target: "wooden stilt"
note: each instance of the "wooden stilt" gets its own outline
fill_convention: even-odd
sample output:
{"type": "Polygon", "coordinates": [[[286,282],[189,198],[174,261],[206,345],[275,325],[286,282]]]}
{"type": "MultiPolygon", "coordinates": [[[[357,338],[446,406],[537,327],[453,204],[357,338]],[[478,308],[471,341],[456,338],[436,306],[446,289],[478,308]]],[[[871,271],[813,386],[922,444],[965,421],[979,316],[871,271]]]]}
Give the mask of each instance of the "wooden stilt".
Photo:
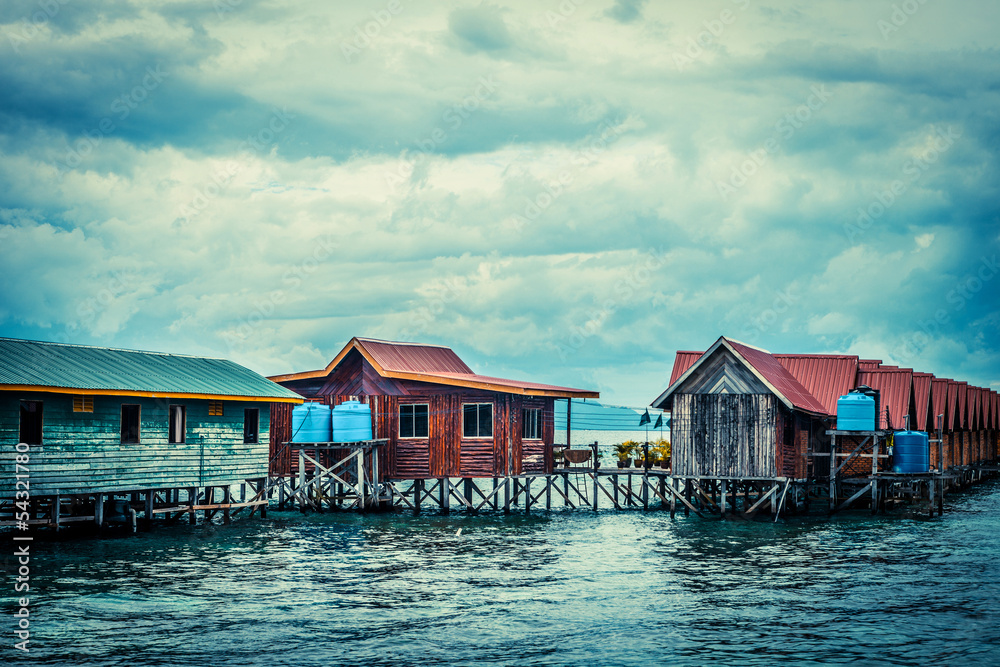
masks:
{"type": "Polygon", "coordinates": [[[94,506],[95,523],[99,529],[103,526],[105,494],[99,492],[95,497],[95,508],[94,506]]]}
{"type": "Polygon", "coordinates": [[[503,510],[505,514],[510,514],[510,503],[511,499],[510,488],[510,481],[509,477],[503,477],[503,489],[504,501],[503,510]]]}
{"type": "Polygon", "coordinates": [[[154,490],[148,488],[144,493],[145,502],[144,513],[144,526],[146,529],[150,529],[152,525],[154,502],[154,490]]]}

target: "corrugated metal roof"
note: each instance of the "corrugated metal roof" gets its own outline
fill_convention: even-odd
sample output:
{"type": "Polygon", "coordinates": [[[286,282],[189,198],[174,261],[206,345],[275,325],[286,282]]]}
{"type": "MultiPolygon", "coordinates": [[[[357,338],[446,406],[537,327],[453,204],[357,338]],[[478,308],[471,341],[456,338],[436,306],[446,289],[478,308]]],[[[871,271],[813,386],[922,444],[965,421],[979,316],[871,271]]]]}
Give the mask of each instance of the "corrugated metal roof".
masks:
{"type": "Polygon", "coordinates": [[[853,355],[799,355],[775,354],[774,356],[799,382],[805,389],[823,405],[826,413],[832,415],[836,414],[838,399],[854,388],[858,369],[858,357],[853,355]]]}
{"type": "Polygon", "coordinates": [[[88,392],[123,392],[169,396],[193,394],[217,397],[268,398],[278,400],[301,400],[300,396],[229,360],[153,352],[0,338],[0,388],[25,386],[88,392]]]}
{"type": "Polygon", "coordinates": [[[412,343],[404,343],[362,338],[356,338],[358,342],[384,370],[392,372],[423,373],[450,373],[473,374],[472,369],[463,362],[453,350],[447,347],[412,343]]]}
{"type": "Polygon", "coordinates": [[[386,341],[354,337],[324,369],[270,377],[277,382],[283,382],[325,377],[331,374],[351,350],[357,349],[380,375],[387,378],[406,379],[431,383],[521,394],[576,398],[599,398],[599,393],[595,391],[477,375],[449,347],[411,343],[386,341]]]}
{"type": "Polygon", "coordinates": [[[946,430],[951,431],[955,430],[958,426],[958,391],[959,383],[953,380],[949,380],[948,388],[947,407],[947,415],[946,419],[947,425],[946,430]]]}
{"type": "MultiPolygon", "coordinates": [[[[947,401],[949,380],[945,378],[933,378],[931,392],[932,414],[934,422],[930,427],[936,430],[938,426],[937,419],[939,415],[945,415],[947,418],[947,401]]],[[[942,419],[942,430],[948,427],[946,419],[942,419]]]]}
{"type": "Polygon", "coordinates": [[[905,422],[904,418],[909,412],[910,396],[912,384],[912,369],[881,368],[859,372],[859,383],[880,391],[880,428],[889,428],[885,412],[887,408],[894,429],[902,429],[905,422]]]}
{"type": "Polygon", "coordinates": [[[958,390],[957,403],[957,409],[958,421],[955,427],[957,429],[966,429],[968,424],[967,410],[968,396],[968,383],[963,381],[956,382],[958,390]]]}
{"type": "Polygon", "coordinates": [[[991,391],[992,399],[991,398],[992,410],[992,423],[991,427],[995,429],[1000,428],[1000,395],[995,391],[991,391]]]}
{"type": "Polygon", "coordinates": [[[978,427],[979,399],[979,388],[970,385],[968,389],[968,423],[970,430],[974,430],[978,427]]]}
{"type": "Polygon", "coordinates": [[[725,339],[740,356],[744,357],[758,372],[770,384],[786,399],[797,408],[805,411],[823,415],[832,414],[769,352],[729,339],[725,339]]]}
{"type": "Polygon", "coordinates": [[[668,387],[673,384],[705,353],[693,351],[676,351],[675,360],[668,387]]]}
{"type": "Polygon", "coordinates": [[[859,370],[872,370],[877,368],[881,365],[882,361],[881,360],[859,359],[859,370]]]}
{"type": "Polygon", "coordinates": [[[918,372],[912,373],[913,393],[916,415],[916,430],[922,431],[926,431],[928,427],[927,422],[933,378],[933,374],[918,372]]]}

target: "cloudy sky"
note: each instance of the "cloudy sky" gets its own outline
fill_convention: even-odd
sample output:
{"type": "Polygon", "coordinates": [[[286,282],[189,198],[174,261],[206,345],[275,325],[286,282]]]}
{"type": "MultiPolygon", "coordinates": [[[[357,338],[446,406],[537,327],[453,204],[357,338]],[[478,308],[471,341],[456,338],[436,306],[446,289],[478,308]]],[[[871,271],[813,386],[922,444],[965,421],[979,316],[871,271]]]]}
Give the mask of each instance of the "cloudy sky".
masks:
{"type": "Polygon", "coordinates": [[[265,374],[319,368],[353,335],[449,344],[478,372],[597,389],[608,402],[644,406],[665,387],[676,349],[704,349],[722,334],[778,352],[847,352],[1000,388],[998,269],[1000,218],[1000,4],[994,0],[680,1],[577,0],[470,2],[221,0],[168,2],[4,0],[0,16],[0,335],[229,357],[265,374]]]}

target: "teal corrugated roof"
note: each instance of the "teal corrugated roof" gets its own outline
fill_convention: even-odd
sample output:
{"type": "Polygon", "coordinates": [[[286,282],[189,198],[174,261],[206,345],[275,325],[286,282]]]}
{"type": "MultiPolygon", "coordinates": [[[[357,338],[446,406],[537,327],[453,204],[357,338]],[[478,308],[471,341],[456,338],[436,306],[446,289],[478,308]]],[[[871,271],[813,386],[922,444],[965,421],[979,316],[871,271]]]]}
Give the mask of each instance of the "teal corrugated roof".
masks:
{"type": "Polygon", "coordinates": [[[299,395],[232,361],[221,359],[162,353],[0,338],[0,390],[5,385],[24,385],[65,389],[146,392],[160,394],[201,394],[250,398],[301,399],[299,395]]]}

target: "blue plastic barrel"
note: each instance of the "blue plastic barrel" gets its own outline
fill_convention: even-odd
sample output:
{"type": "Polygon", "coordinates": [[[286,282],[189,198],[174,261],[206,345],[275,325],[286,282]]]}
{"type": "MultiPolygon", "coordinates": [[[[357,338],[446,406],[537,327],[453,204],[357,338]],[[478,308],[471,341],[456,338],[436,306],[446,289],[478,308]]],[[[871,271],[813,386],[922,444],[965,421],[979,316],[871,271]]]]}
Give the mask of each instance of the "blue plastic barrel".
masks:
{"type": "Polygon", "coordinates": [[[316,403],[304,403],[294,408],[292,414],[292,436],[291,441],[297,443],[312,443],[331,442],[331,411],[328,405],[316,403]]]}
{"type": "Polygon", "coordinates": [[[893,437],[893,471],[897,473],[927,473],[930,468],[930,451],[928,434],[924,432],[910,431],[901,431],[895,433],[893,437]]]}
{"type": "Polygon", "coordinates": [[[371,407],[356,401],[346,401],[333,408],[332,415],[332,442],[354,442],[372,440],[371,407]]]}
{"type": "Polygon", "coordinates": [[[837,430],[850,431],[875,431],[875,402],[874,397],[859,393],[852,393],[839,397],[837,404],[837,430]]]}

